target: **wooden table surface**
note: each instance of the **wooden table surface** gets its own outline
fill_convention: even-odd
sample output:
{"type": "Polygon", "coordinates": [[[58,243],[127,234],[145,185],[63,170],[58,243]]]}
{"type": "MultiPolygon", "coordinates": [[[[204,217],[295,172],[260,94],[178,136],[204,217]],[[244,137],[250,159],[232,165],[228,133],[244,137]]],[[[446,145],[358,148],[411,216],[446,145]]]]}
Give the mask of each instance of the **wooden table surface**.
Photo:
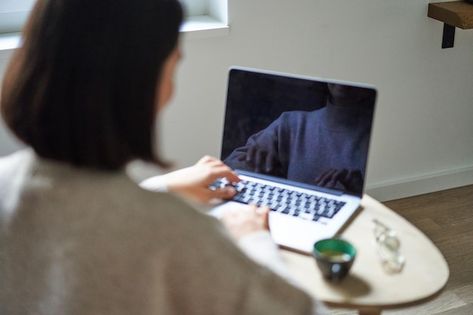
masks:
{"type": "Polygon", "coordinates": [[[351,242],[357,249],[357,256],[349,275],[341,283],[333,284],[324,280],[312,257],[299,254],[286,250],[280,250],[289,267],[290,271],[303,287],[317,298],[334,306],[346,307],[359,309],[361,314],[378,313],[383,309],[400,307],[425,301],[434,296],[445,286],[449,276],[449,268],[443,256],[433,243],[419,230],[403,218],[371,197],[365,195],[362,201],[360,210],[354,219],[341,233],[341,237],[351,242]],[[401,273],[389,274],[383,268],[378,254],[374,233],[374,226],[373,219],[377,219],[395,231],[401,242],[401,253],[407,260],[401,273]]]}

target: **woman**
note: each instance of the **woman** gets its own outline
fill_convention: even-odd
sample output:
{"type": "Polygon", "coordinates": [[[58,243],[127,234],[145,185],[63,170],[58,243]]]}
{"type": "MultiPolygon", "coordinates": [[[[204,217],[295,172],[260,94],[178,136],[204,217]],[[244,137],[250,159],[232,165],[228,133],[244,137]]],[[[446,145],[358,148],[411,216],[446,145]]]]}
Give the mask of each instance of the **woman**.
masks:
{"type": "MultiPolygon", "coordinates": [[[[180,4],[174,0],[94,0],[38,0],[24,32],[22,45],[13,56],[4,80],[1,102],[2,113],[8,127],[30,148],[0,159],[0,314],[308,314],[318,307],[307,295],[267,269],[255,263],[240,251],[219,222],[197,211],[173,194],[155,193],[141,189],[126,176],[123,168],[132,159],[141,159],[165,166],[152,150],[155,114],[161,111],[172,95],[172,79],[179,57],[178,38],[182,15],[180,4]]],[[[220,176],[238,182],[237,176],[220,161],[206,156],[194,166],[165,176],[162,180],[167,189],[185,198],[201,201],[232,197],[233,190],[209,191],[207,185],[220,176]]],[[[265,231],[267,210],[241,206],[239,211],[228,214],[225,221],[231,234],[249,254],[265,264],[265,256],[255,254],[254,240],[272,255],[276,252],[265,231]]],[[[282,270],[276,263],[269,266],[275,271],[282,270]]]]}

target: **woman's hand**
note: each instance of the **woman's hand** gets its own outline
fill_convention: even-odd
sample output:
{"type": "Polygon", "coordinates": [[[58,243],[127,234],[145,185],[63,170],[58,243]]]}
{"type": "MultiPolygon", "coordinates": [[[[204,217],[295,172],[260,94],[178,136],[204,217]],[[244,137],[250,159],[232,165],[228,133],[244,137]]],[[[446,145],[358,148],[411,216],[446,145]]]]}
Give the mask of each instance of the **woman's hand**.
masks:
{"type": "Polygon", "coordinates": [[[224,188],[213,190],[209,189],[209,185],[219,178],[225,178],[231,183],[239,182],[240,180],[237,175],[233,170],[218,159],[210,156],[203,156],[195,165],[169,173],[162,176],[165,182],[168,190],[200,203],[208,203],[215,199],[230,199],[236,194],[236,190],[230,186],[224,188]]]}
{"type": "Polygon", "coordinates": [[[223,223],[232,236],[237,240],[252,233],[260,231],[269,230],[268,219],[269,208],[265,207],[261,207],[259,208],[253,205],[244,205],[242,204],[226,210],[223,214],[222,219],[223,223]]]}

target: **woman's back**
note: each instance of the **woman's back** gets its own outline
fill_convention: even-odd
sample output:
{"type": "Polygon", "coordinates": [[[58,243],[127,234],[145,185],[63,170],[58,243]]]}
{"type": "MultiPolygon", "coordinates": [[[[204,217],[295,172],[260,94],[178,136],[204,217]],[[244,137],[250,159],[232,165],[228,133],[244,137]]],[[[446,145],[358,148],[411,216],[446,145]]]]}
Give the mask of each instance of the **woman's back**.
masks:
{"type": "Polygon", "coordinates": [[[89,171],[39,159],[30,151],[23,151],[0,161],[1,258],[0,265],[1,286],[0,295],[0,313],[5,314],[248,314],[262,312],[269,314],[306,313],[312,303],[308,297],[265,269],[256,265],[237,250],[213,219],[201,214],[173,196],[143,191],[122,172],[89,171]]]}

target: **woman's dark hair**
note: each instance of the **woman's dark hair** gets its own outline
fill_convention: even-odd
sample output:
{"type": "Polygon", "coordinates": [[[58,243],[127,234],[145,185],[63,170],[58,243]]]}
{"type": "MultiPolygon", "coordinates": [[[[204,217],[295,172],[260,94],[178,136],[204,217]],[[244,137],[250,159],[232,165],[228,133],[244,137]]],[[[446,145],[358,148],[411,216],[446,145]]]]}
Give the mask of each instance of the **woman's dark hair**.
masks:
{"type": "Polygon", "coordinates": [[[22,45],[15,53],[6,72],[2,90],[1,109],[6,123],[21,140],[32,147],[40,157],[67,162],[77,166],[105,169],[118,169],[131,160],[137,158],[156,162],[159,166],[165,164],[153,155],[153,139],[156,110],[157,89],[162,68],[167,58],[176,47],[183,15],[181,6],[177,0],[38,0],[23,32],[22,45]]]}

